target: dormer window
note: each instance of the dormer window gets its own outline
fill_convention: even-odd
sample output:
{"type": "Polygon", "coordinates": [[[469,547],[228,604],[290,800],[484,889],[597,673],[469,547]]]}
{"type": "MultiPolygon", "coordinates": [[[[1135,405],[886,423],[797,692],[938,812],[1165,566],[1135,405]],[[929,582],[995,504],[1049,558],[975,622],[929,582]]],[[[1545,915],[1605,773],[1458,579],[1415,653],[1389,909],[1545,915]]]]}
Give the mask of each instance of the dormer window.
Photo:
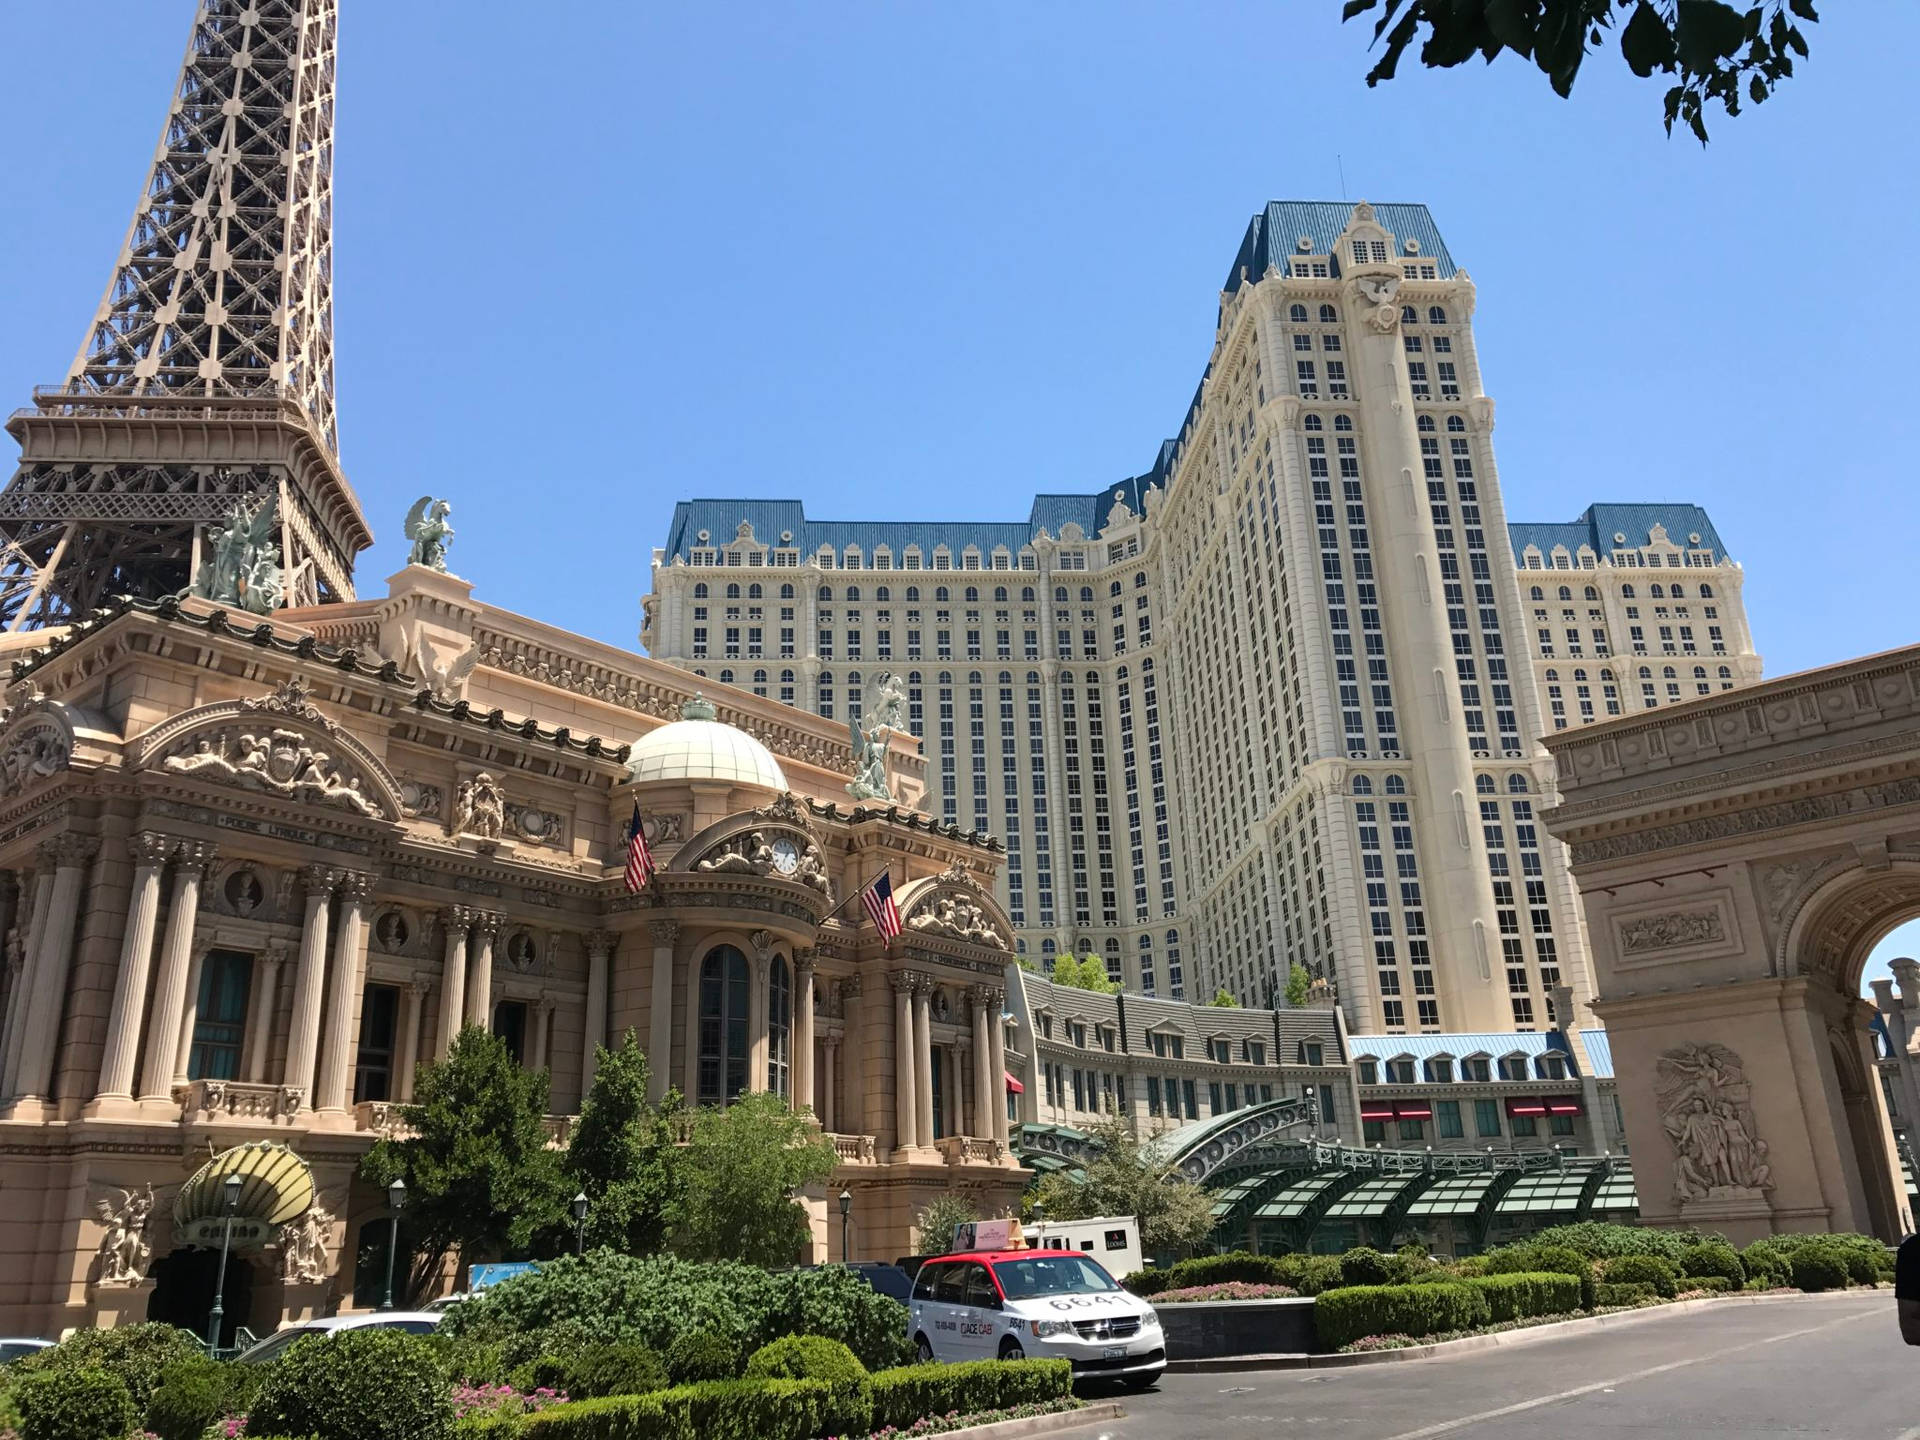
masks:
{"type": "Polygon", "coordinates": [[[1540,1057],[1537,1063],[1539,1078],[1551,1080],[1563,1080],[1567,1078],[1565,1057],[1558,1054],[1548,1054],[1540,1057]]]}
{"type": "Polygon", "coordinates": [[[1484,1056],[1468,1057],[1461,1062],[1462,1077],[1465,1081],[1480,1083],[1490,1082],[1491,1076],[1489,1058],[1484,1056]]]}
{"type": "Polygon", "coordinates": [[[1358,1083],[1370,1086],[1379,1084],[1377,1063],[1372,1059],[1362,1059],[1357,1062],[1358,1083]]]}
{"type": "Polygon", "coordinates": [[[1407,1085],[1415,1083],[1415,1066],[1412,1058],[1399,1058],[1387,1062],[1387,1083],[1407,1085]]]}
{"type": "Polygon", "coordinates": [[[1300,1048],[1300,1063],[1311,1066],[1321,1066],[1324,1062],[1323,1058],[1324,1050],[1320,1041],[1302,1041],[1300,1048]]]}
{"type": "Polygon", "coordinates": [[[1210,1041],[1209,1047],[1212,1058],[1217,1064],[1231,1064],[1231,1042],[1223,1037],[1210,1041]]]}
{"type": "Polygon", "coordinates": [[[1426,1078],[1429,1083],[1440,1084],[1453,1083],[1453,1064],[1451,1059],[1446,1057],[1435,1057],[1426,1062],[1426,1078]]]}
{"type": "Polygon", "coordinates": [[[1527,1061],[1523,1055],[1511,1055],[1501,1059],[1499,1063],[1500,1079],[1508,1081],[1524,1081],[1528,1079],[1527,1061]]]}

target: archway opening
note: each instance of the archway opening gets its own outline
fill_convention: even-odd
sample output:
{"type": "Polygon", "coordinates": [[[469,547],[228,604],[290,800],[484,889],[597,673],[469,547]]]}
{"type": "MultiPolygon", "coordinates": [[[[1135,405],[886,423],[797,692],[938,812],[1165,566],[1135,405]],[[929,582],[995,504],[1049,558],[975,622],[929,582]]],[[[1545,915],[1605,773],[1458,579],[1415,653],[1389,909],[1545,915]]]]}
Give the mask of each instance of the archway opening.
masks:
{"type": "MultiPolygon", "coordinates": [[[[213,1248],[180,1248],[155,1262],[150,1273],[156,1284],[148,1302],[147,1320],[180,1326],[204,1338],[210,1321],[214,1293],[220,1265],[220,1250],[213,1248]]],[[[233,1346],[238,1329],[250,1325],[255,1269],[248,1257],[229,1252],[223,1291],[222,1327],[218,1342],[223,1347],[233,1346]]]]}

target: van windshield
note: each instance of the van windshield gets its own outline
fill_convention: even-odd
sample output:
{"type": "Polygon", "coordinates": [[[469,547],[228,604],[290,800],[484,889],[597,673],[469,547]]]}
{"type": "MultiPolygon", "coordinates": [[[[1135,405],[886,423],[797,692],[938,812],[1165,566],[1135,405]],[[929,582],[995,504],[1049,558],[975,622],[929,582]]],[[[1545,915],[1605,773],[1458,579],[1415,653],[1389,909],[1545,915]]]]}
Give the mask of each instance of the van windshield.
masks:
{"type": "Polygon", "coordinates": [[[1118,1291],[1119,1287],[1107,1272],[1095,1261],[1071,1252],[1048,1252],[1024,1259],[997,1261],[993,1267],[1007,1300],[1019,1300],[1054,1294],[1118,1291]]]}

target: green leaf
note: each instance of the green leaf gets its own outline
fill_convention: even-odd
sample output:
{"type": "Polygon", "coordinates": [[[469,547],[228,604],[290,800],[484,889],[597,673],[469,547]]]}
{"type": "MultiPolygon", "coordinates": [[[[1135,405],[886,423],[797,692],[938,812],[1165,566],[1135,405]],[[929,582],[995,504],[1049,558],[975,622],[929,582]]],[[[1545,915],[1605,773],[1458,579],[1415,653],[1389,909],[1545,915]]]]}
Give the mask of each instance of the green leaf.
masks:
{"type": "Polygon", "coordinates": [[[1787,33],[1787,40],[1792,50],[1803,58],[1807,58],[1809,51],[1805,40],[1798,27],[1789,27],[1787,33]]]}
{"type": "Polygon", "coordinates": [[[1765,83],[1761,77],[1755,76],[1750,80],[1749,93],[1754,104],[1764,103],[1768,93],[1765,83]]]}
{"type": "Polygon", "coordinates": [[[1680,62],[1690,71],[1703,74],[1715,70],[1721,61],[1737,52],[1747,33],[1746,17],[1722,0],[1676,0],[1675,43],[1680,62]]]}
{"type": "Polygon", "coordinates": [[[1648,0],[1641,0],[1621,35],[1621,51],[1633,73],[1640,78],[1647,78],[1657,69],[1671,69],[1675,59],[1675,49],[1672,35],[1664,21],[1648,0]]]}
{"type": "Polygon", "coordinates": [[[1379,0],[1348,0],[1343,7],[1341,19],[1343,23],[1373,8],[1379,0]]]}
{"type": "Polygon", "coordinates": [[[1789,0],[1789,8],[1794,15],[1811,23],[1818,23],[1819,17],[1811,0],[1789,0]]]}
{"type": "Polygon", "coordinates": [[[1534,14],[1535,7],[1520,0],[1487,0],[1484,15],[1484,27],[1502,46],[1523,56],[1531,55],[1537,32],[1537,26],[1534,14]]]}

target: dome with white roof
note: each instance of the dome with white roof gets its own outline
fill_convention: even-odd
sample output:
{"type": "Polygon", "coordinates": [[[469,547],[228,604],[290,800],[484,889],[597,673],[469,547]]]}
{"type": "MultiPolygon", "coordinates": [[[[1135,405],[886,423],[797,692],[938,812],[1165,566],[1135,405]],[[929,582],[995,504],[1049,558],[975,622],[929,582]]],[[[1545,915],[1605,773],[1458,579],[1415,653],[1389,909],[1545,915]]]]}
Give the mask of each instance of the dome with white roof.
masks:
{"type": "Polygon", "coordinates": [[[655,729],[632,745],[628,766],[629,783],[712,781],[755,786],[778,792],[789,789],[782,768],[763,744],[738,728],[717,721],[715,706],[697,693],[681,707],[681,719],[655,729]]]}

